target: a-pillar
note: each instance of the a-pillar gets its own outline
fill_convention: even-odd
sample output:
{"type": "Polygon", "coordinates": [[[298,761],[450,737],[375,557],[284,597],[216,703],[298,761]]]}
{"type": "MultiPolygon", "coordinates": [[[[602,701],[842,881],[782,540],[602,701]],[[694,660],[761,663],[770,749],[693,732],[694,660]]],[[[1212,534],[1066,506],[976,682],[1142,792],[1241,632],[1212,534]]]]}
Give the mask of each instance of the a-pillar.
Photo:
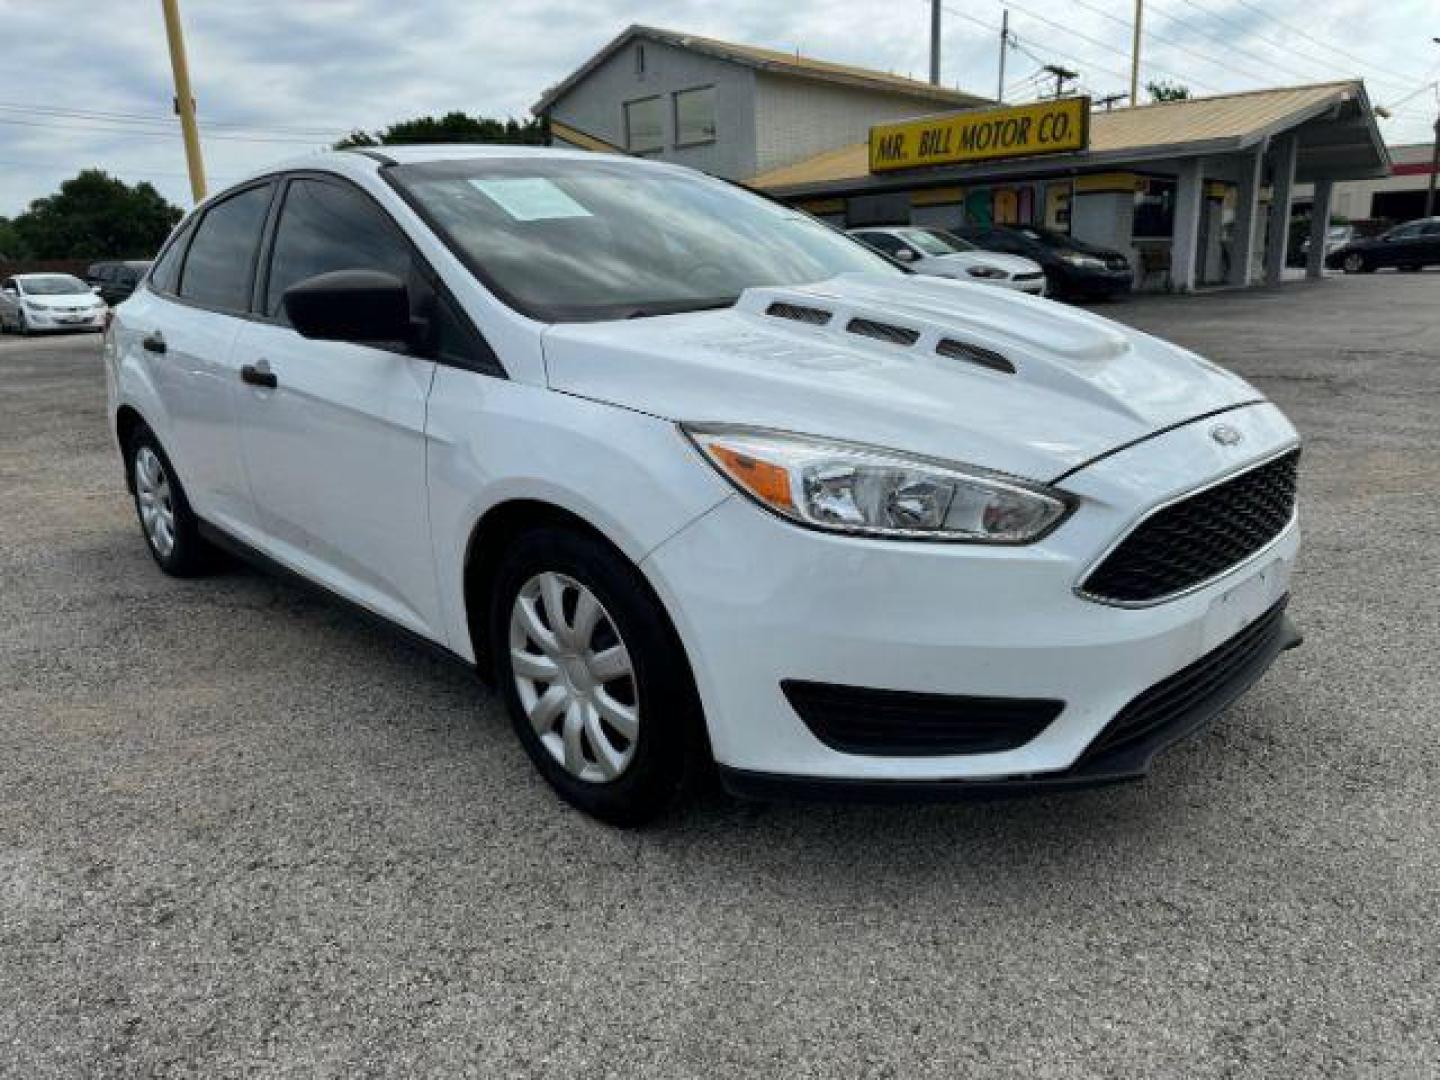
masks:
{"type": "Polygon", "coordinates": [[[1275,142],[1272,160],[1272,194],[1268,235],[1265,257],[1265,282],[1273,286],[1281,282],[1288,254],[1289,226],[1298,148],[1298,137],[1291,135],[1275,142]]]}
{"type": "Polygon", "coordinates": [[[1306,273],[1308,278],[1319,278],[1323,276],[1332,203],[1333,189],[1333,182],[1329,180],[1317,180],[1314,185],[1314,191],[1310,230],[1310,243],[1307,261],[1306,273]]]}
{"type": "Polygon", "coordinates": [[[1181,162],[1178,170],[1171,254],[1171,281],[1174,289],[1180,292],[1193,292],[1198,279],[1199,231],[1201,214],[1203,207],[1203,158],[1190,158],[1181,162]]]}

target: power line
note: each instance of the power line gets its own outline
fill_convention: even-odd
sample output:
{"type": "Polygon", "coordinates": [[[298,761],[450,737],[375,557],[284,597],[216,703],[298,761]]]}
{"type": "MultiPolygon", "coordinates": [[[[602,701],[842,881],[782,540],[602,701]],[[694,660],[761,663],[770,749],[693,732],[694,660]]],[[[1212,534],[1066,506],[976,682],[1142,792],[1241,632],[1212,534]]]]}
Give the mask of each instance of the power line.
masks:
{"type": "MultiPolygon", "coordinates": [[[[1015,4],[1012,0],[992,0],[992,2],[1011,9],[1067,35],[1087,42],[1107,52],[1118,55],[1128,60],[1130,55],[1128,50],[1118,48],[1110,43],[1088,35],[1015,4]]],[[[1129,72],[1119,72],[1050,48],[1053,53],[1113,76],[1128,84],[1129,72]]],[[[1147,65],[1153,71],[1219,93],[1219,87],[1154,65],[1147,65]]]]}
{"type": "MultiPolygon", "coordinates": [[[[174,130],[160,130],[130,126],[101,126],[97,124],[35,121],[0,116],[0,124],[56,131],[89,131],[129,136],[135,138],[157,137],[162,138],[174,137],[174,130]]],[[[208,140],[316,146],[325,140],[252,136],[233,134],[210,134],[204,137],[208,140]]]]}
{"type": "MultiPolygon", "coordinates": [[[[158,125],[169,127],[175,123],[175,117],[50,106],[40,106],[0,101],[0,111],[73,119],[98,120],[110,123],[158,125]]],[[[207,120],[207,126],[240,132],[277,133],[331,137],[346,130],[339,126],[326,128],[290,127],[274,127],[230,121],[207,120]]]]}
{"type": "MultiPolygon", "coordinates": [[[[1247,0],[1234,0],[1238,5],[1247,9],[1274,23],[1282,28],[1323,48],[1328,49],[1355,62],[1359,63],[1364,67],[1372,67],[1378,70],[1383,70],[1382,66],[1332,45],[1316,37],[1301,29],[1283,21],[1247,0]]],[[[1396,72],[1408,80],[1413,77],[1403,72],[1396,72]]]]}

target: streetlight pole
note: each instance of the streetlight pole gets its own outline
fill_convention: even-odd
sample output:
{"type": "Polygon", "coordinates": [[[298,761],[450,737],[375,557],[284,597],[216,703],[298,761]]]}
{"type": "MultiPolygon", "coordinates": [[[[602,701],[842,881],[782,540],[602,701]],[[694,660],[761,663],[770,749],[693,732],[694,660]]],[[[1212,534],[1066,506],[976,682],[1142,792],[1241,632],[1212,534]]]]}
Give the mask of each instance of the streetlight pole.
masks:
{"type": "Polygon", "coordinates": [[[178,8],[178,0],[162,0],[163,11],[175,88],[175,107],[180,119],[188,172],[194,201],[199,203],[206,196],[206,180],[195,114],[195,105],[191,88],[182,28],[178,8]]]}
{"type": "Polygon", "coordinates": [[[998,69],[998,76],[996,102],[1003,104],[1004,94],[1006,63],[1006,53],[1009,42],[1008,17],[1008,7],[1002,10],[1002,25],[1000,33],[1000,47],[998,69]]]}

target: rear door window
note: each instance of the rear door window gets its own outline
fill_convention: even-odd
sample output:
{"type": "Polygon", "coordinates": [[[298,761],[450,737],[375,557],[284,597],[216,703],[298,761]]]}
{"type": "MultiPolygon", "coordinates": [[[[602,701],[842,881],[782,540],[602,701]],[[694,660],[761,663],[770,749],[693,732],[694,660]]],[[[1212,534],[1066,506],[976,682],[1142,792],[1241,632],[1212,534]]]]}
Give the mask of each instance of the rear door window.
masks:
{"type": "Polygon", "coordinates": [[[255,259],[274,184],[263,184],[243,191],[209,208],[195,229],[181,273],[179,296],[198,304],[223,311],[244,312],[249,309],[255,259]]]}

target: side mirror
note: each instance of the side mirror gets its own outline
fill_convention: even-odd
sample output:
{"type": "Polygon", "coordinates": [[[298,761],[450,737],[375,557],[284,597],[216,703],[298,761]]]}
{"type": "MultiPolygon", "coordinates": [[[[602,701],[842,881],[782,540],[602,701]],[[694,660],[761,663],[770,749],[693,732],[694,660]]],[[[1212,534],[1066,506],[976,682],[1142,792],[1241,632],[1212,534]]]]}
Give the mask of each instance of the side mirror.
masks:
{"type": "Polygon", "coordinates": [[[381,342],[410,343],[415,337],[407,286],[393,275],[370,270],[344,270],[322,274],[303,280],[285,291],[282,301],[292,327],[305,338],[362,343],[381,342]]]}

